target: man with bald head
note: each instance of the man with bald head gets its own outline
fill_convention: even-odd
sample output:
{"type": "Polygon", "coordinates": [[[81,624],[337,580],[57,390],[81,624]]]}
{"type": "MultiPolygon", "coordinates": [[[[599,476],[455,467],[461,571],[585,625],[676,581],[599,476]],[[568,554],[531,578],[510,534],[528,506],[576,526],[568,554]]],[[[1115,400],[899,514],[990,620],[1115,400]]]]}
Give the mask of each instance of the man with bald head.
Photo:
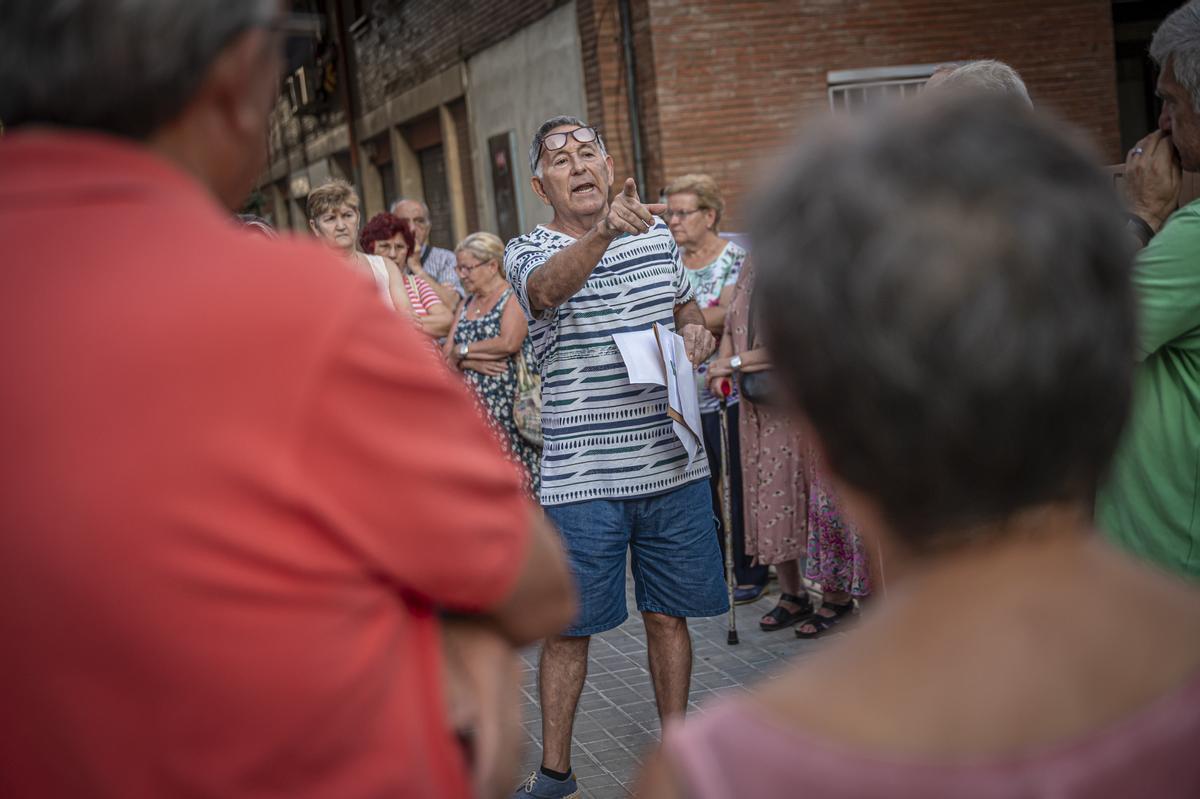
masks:
{"type": "Polygon", "coordinates": [[[428,282],[445,305],[453,310],[464,295],[464,290],[456,270],[456,258],[453,252],[430,244],[429,239],[432,229],[429,207],[421,200],[402,198],[392,204],[390,211],[393,215],[407,222],[413,234],[415,245],[414,251],[409,253],[406,264],[409,271],[428,282]]]}

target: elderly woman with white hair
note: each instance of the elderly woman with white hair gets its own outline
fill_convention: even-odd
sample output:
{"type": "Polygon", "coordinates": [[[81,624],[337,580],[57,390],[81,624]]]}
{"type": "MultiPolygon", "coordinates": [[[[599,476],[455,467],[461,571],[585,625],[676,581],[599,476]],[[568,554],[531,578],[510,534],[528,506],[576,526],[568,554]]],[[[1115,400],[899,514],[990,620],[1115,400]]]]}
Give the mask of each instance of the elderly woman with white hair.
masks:
{"type": "Polygon", "coordinates": [[[532,352],[528,339],[528,326],[519,304],[510,301],[514,291],[505,278],[503,265],[504,243],[494,234],[479,231],[468,236],[456,247],[457,273],[467,295],[442,350],[450,364],[461,370],[487,412],[488,419],[507,448],[512,459],[520,464],[525,474],[526,489],[535,497],[540,485],[540,451],[519,432],[513,412],[518,383],[518,360],[522,359],[527,369],[534,369],[532,352]]]}
{"type": "MultiPolygon", "coordinates": [[[[726,318],[747,252],[736,243],[719,236],[718,229],[724,209],[724,201],[716,181],[707,174],[687,174],[676,179],[664,190],[668,208],[664,216],[681,254],[686,276],[695,293],[706,327],[719,341],[725,331],[726,318]]],[[[734,575],[737,583],[733,599],[739,604],[753,602],[766,592],[768,581],[768,563],[777,563],[777,559],[763,559],[755,565],[752,554],[747,554],[745,523],[738,395],[735,387],[727,399],[729,431],[730,512],[734,575]]],[[[710,463],[710,489],[720,542],[724,543],[723,518],[721,512],[721,449],[723,445],[720,420],[721,398],[708,389],[708,369],[718,354],[714,353],[707,361],[696,366],[695,373],[705,448],[710,463]]],[[[779,629],[777,614],[768,623],[769,629],[779,629]]]]}
{"type": "Polygon", "coordinates": [[[950,63],[939,66],[930,77],[925,86],[926,90],[952,90],[987,94],[1012,98],[1030,108],[1034,107],[1027,88],[1018,71],[1006,63],[992,59],[982,59],[960,63],[950,63]]]}

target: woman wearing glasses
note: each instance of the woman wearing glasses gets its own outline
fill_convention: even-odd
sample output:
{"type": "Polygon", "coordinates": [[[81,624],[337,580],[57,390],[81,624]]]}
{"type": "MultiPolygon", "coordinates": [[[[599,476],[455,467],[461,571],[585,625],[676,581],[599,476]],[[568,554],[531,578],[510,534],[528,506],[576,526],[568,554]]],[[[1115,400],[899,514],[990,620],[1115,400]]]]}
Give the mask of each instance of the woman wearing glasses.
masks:
{"type": "MultiPolygon", "coordinates": [[[[725,329],[726,314],[747,252],[742,247],[717,235],[725,203],[713,177],[701,174],[689,174],[676,179],[665,191],[668,209],[664,216],[681,254],[687,277],[693,289],[707,328],[719,342],[725,329]]],[[[751,565],[751,558],[746,555],[742,469],[738,428],[738,397],[735,389],[729,400],[729,462],[731,478],[731,509],[734,574],[737,584],[733,599],[738,605],[754,602],[767,590],[768,564],[776,561],[763,559],[760,565],[751,565]]],[[[695,373],[705,445],[709,460],[711,496],[720,539],[724,543],[724,531],[720,528],[721,464],[720,399],[707,389],[708,371],[715,354],[695,368],[695,373]]]]}
{"type": "Polygon", "coordinates": [[[528,368],[533,368],[532,351],[527,338],[528,328],[524,315],[518,303],[511,301],[513,290],[506,280],[503,269],[504,245],[497,236],[485,231],[468,235],[456,248],[457,274],[467,295],[445,344],[444,353],[449,363],[461,370],[485,408],[490,422],[507,448],[513,460],[521,465],[525,474],[526,489],[536,498],[540,485],[540,451],[518,433],[512,409],[517,388],[517,357],[523,354],[528,368]]]}
{"type": "Polygon", "coordinates": [[[362,252],[382,256],[391,263],[398,265],[395,279],[403,289],[417,323],[427,335],[440,339],[448,333],[453,322],[453,314],[430,284],[423,278],[412,273],[407,266],[407,259],[414,246],[414,236],[407,222],[388,213],[384,212],[375,215],[362,230],[359,240],[362,252]]]}

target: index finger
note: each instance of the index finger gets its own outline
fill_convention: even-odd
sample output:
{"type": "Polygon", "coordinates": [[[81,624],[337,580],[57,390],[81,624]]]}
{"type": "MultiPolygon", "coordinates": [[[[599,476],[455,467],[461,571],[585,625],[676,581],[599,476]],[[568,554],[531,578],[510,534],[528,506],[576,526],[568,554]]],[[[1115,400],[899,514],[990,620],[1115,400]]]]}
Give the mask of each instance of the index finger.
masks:
{"type": "Polygon", "coordinates": [[[655,203],[653,204],[648,204],[644,205],[645,209],[652,214],[661,216],[668,209],[668,205],[664,203],[655,203]]]}

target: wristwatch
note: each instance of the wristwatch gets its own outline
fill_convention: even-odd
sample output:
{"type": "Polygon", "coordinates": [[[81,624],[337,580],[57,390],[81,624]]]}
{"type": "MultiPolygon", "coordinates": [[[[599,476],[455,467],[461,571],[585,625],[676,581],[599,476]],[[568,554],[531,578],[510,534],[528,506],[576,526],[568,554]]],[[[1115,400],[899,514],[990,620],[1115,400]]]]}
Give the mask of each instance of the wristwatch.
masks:
{"type": "Polygon", "coordinates": [[[730,360],[730,368],[735,372],[740,370],[742,366],[742,359],[740,355],[734,355],[730,360]]]}
{"type": "Polygon", "coordinates": [[[461,343],[457,348],[456,353],[459,359],[464,359],[468,356],[469,350],[469,344],[465,343],[461,343]]]}
{"type": "Polygon", "coordinates": [[[1132,213],[1128,213],[1126,225],[1128,229],[1140,242],[1144,248],[1154,236],[1155,232],[1151,226],[1144,219],[1137,215],[1132,213]]]}

